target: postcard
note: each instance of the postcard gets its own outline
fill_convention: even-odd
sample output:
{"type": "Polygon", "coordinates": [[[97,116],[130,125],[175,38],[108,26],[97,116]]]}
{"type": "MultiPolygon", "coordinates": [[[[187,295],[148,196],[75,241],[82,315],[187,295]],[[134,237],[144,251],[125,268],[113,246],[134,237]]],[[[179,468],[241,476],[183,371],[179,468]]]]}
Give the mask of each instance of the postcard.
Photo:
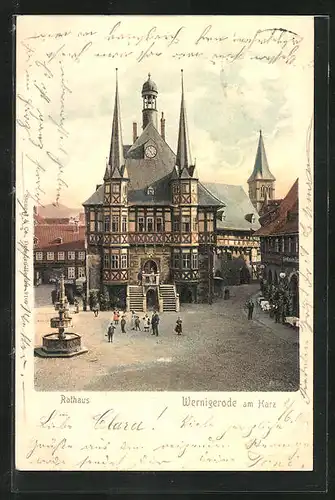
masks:
{"type": "Polygon", "coordinates": [[[314,18],[306,16],[21,16],[16,17],[16,170],[15,467],[22,471],[295,471],[313,470],[313,173],[314,18]]]}

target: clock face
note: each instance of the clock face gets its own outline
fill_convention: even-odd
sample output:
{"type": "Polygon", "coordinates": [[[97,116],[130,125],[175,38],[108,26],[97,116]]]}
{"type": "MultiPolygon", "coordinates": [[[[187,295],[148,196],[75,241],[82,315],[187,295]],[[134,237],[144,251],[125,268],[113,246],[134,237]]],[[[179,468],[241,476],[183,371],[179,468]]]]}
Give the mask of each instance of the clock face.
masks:
{"type": "Polygon", "coordinates": [[[145,149],[145,156],[148,158],[154,158],[156,156],[157,152],[157,151],[155,147],[156,146],[150,145],[145,149]]]}

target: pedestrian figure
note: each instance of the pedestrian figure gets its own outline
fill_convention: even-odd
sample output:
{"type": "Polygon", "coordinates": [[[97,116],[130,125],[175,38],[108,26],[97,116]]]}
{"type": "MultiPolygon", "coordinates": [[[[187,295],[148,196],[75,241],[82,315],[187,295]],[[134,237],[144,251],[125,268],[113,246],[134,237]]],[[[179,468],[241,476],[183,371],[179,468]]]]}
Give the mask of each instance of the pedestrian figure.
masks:
{"type": "Polygon", "coordinates": [[[278,323],[280,322],[280,309],[278,304],[275,304],[274,306],[274,310],[275,322],[278,323]]]}
{"type": "Polygon", "coordinates": [[[176,335],[181,335],[182,333],[182,321],[180,317],[179,316],[176,322],[175,331],[178,334],[176,335]]]}
{"type": "Polygon", "coordinates": [[[113,317],[114,325],[118,325],[119,321],[119,316],[120,316],[118,311],[114,310],[113,317]]]}
{"type": "Polygon", "coordinates": [[[228,288],[225,288],[224,293],[224,300],[228,300],[230,296],[230,293],[228,288]]]}
{"type": "Polygon", "coordinates": [[[135,320],[136,314],[134,310],[132,310],[131,313],[132,314],[131,319],[131,330],[134,330],[135,328],[135,320]]]}
{"type": "Polygon", "coordinates": [[[144,332],[148,333],[150,328],[150,319],[146,313],[145,316],[143,318],[143,322],[144,332]]]}
{"type": "Polygon", "coordinates": [[[151,335],[155,335],[153,327],[153,319],[155,315],[155,309],[152,313],[150,322],[151,326],[151,335]]]}
{"type": "Polygon", "coordinates": [[[94,315],[94,317],[98,317],[99,311],[99,303],[95,303],[97,304],[94,304],[92,308],[94,315]]]}
{"type": "Polygon", "coordinates": [[[159,334],[158,329],[158,325],[160,320],[159,316],[157,312],[155,312],[152,317],[151,323],[152,327],[152,331],[153,331],[152,335],[158,336],[159,334]]]}
{"type": "Polygon", "coordinates": [[[135,331],[139,331],[137,330],[141,331],[140,326],[140,320],[139,316],[136,316],[134,321],[135,327],[135,331]]]}
{"type": "Polygon", "coordinates": [[[142,270],[140,270],[138,274],[138,285],[142,285],[142,270]]]}
{"type": "Polygon", "coordinates": [[[251,320],[253,315],[254,308],[254,304],[252,300],[249,300],[247,304],[248,312],[248,320],[251,320]]]}
{"type": "Polygon", "coordinates": [[[121,323],[120,321],[121,327],[121,331],[122,333],[126,333],[125,328],[126,324],[126,320],[124,314],[121,319],[121,323]]]}
{"type": "Polygon", "coordinates": [[[75,313],[79,313],[79,303],[77,299],[74,300],[75,309],[75,313]]]}
{"type": "Polygon", "coordinates": [[[108,342],[113,342],[113,337],[115,329],[115,327],[112,322],[111,322],[108,328],[108,342]]]}

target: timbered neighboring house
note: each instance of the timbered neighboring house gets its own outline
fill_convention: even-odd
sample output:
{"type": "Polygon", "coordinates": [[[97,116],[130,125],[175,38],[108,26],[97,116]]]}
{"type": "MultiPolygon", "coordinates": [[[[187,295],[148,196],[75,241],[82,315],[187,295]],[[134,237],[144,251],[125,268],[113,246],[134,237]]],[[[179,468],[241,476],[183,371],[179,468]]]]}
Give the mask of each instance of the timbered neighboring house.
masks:
{"type": "Polygon", "coordinates": [[[258,278],[257,266],[260,261],[260,244],[259,237],[255,236],[255,232],[260,226],[258,219],[258,214],[242,186],[217,183],[205,183],[205,185],[214,195],[224,203],[225,208],[217,212],[216,230],[217,236],[214,262],[214,266],[216,278],[216,289],[220,283],[219,277],[222,278],[222,285],[234,285],[245,284],[258,278]]]}
{"type": "Polygon", "coordinates": [[[80,226],[77,224],[45,224],[41,223],[35,225],[34,242],[34,284],[37,285],[44,283],[52,283],[64,273],[66,287],[75,289],[76,285],[81,284],[83,286],[86,281],[86,262],[85,239],[85,226],[80,226]]]}
{"type": "Polygon", "coordinates": [[[272,288],[274,292],[278,289],[283,288],[287,289],[290,302],[290,313],[294,316],[298,316],[299,310],[299,225],[298,214],[299,210],[298,189],[298,178],[282,201],[278,204],[269,207],[259,219],[261,228],[254,234],[260,238],[261,250],[261,258],[264,268],[263,275],[264,283],[268,291],[272,288]]]}
{"type": "Polygon", "coordinates": [[[133,124],[133,145],[123,146],[118,86],[117,81],[110,151],[102,183],[85,203],[87,248],[88,254],[88,288],[108,293],[111,300],[117,297],[122,306],[139,311],[152,307],[162,311],[179,310],[179,301],[211,301],[213,293],[213,266],[216,237],[217,214],[225,204],[199,181],[195,164],[192,159],[188,134],[183,83],[181,90],[181,102],[177,151],[176,155],[165,140],[165,121],[162,113],[160,133],[158,129],[157,87],[150,76],[142,88],[143,107],[142,112],[142,131],[137,138],[137,125],[133,124]]]}

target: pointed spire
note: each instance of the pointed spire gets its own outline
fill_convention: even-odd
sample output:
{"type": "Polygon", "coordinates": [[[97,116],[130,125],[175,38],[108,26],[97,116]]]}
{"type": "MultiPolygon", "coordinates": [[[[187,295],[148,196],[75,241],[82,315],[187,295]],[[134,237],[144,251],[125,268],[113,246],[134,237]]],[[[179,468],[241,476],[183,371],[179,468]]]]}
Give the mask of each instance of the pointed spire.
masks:
{"type": "Polygon", "coordinates": [[[250,177],[249,176],[248,183],[258,179],[269,180],[275,180],[275,178],[270,171],[266,155],[262,134],[262,130],[259,130],[259,138],[258,145],[255,162],[253,171],[250,177]]]}
{"type": "Polygon", "coordinates": [[[104,181],[106,181],[110,179],[111,175],[111,171],[110,167],[108,163],[108,159],[106,157],[106,165],[104,177],[103,176],[104,181]]]}
{"type": "Polygon", "coordinates": [[[187,120],[184,93],[183,70],[181,70],[181,91],[182,89],[181,99],[180,118],[179,125],[178,142],[177,149],[176,164],[179,168],[179,175],[188,177],[190,176],[189,167],[194,166],[192,161],[191,152],[188,134],[187,120]]]}
{"type": "Polygon", "coordinates": [[[121,123],[121,119],[119,99],[118,88],[118,70],[116,67],[116,82],[115,99],[113,119],[110,151],[109,160],[109,165],[110,173],[111,177],[120,177],[122,168],[125,162],[123,152],[122,132],[121,123]]]}

